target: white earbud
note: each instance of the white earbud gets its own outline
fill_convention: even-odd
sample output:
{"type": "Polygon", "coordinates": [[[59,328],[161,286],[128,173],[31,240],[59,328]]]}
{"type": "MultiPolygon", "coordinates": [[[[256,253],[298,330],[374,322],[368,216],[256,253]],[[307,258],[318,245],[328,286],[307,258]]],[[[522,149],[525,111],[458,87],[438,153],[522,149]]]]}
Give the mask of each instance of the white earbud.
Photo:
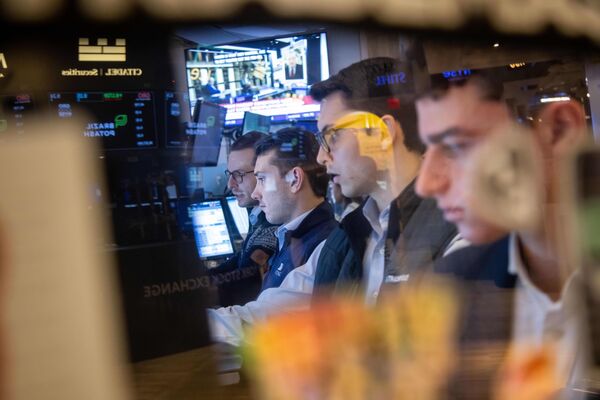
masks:
{"type": "Polygon", "coordinates": [[[288,171],[288,173],[286,173],[285,178],[284,176],[285,181],[291,185],[295,184],[296,183],[296,179],[293,173],[293,171],[288,171]]]}

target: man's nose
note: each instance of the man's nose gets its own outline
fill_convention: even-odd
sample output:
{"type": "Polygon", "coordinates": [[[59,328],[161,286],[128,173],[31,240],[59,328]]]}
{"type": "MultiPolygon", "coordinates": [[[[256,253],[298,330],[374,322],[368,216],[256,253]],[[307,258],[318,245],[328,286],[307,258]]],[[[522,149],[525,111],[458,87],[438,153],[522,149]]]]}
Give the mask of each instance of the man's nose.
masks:
{"type": "Polygon", "coordinates": [[[257,185],[251,194],[251,198],[258,201],[260,200],[261,196],[260,190],[258,189],[258,185],[257,185]]]}
{"type": "Polygon", "coordinates": [[[317,162],[322,165],[325,166],[332,161],[331,154],[323,149],[322,145],[319,149],[317,156],[317,162]]]}
{"type": "Polygon", "coordinates": [[[443,193],[448,189],[449,181],[448,171],[449,165],[442,159],[440,155],[435,153],[428,149],[425,154],[415,186],[415,190],[418,195],[423,198],[434,197],[443,193]]]}
{"type": "Polygon", "coordinates": [[[232,175],[229,175],[227,182],[227,187],[230,189],[236,188],[238,185],[236,181],[235,180],[232,175]]]}

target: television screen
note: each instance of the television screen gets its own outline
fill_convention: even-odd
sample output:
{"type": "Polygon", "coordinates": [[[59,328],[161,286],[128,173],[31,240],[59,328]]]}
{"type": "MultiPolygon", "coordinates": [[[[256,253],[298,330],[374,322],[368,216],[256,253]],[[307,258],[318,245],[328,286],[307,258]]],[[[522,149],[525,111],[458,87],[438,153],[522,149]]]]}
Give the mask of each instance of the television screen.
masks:
{"type": "Polygon", "coordinates": [[[210,259],[228,256],[234,253],[233,246],[221,203],[218,199],[213,201],[206,201],[190,205],[190,212],[198,254],[201,259],[210,259]]]}
{"type": "Polygon", "coordinates": [[[95,140],[101,140],[103,147],[108,150],[149,148],[156,147],[157,143],[154,108],[153,95],[150,91],[140,91],[136,92],[88,92],[50,93],[50,103],[59,118],[69,119],[74,117],[84,119],[85,125],[82,135],[95,140]]]}
{"type": "Polygon", "coordinates": [[[257,131],[262,132],[268,134],[270,131],[271,121],[271,117],[250,112],[246,111],[244,115],[242,127],[242,134],[252,131],[257,131]]]}
{"type": "Polygon", "coordinates": [[[249,220],[248,213],[247,209],[239,206],[237,200],[234,196],[230,196],[226,198],[228,207],[230,211],[239,234],[244,237],[248,234],[249,228],[249,220]]]}
{"type": "Polygon", "coordinates": [[[186,67],[190,102],[193,106],[196,100],[201,99],[220,104],[227,108],[226,125],[241,125],[246,111],[269,116],[273,122],[306,119],[314,119],[318,117],[319,105],[307,95],[310,85],[329,77],[326,33],[311,34],[285,37],[209,47],[202,47],[186,50],[186,67]]]}
{"type": "Polygon", "coordinates": [[[220,106],[204,101],[199,101],[195,106],[192,126],[194,127],[185,133],[193,137],[192,164],[204,166],[217,166],[221,144],[223,128],[225,117],[226,109],[220,106]]]}

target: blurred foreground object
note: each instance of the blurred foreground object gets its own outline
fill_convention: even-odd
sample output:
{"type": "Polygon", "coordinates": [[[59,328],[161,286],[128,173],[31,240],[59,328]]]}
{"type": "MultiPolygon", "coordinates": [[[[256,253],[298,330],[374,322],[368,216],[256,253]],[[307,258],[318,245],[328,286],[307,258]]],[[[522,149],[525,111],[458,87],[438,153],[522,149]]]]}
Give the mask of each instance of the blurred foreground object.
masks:
{"type": "Polygon", "coordinates": [[[551,346],[543,346],[539,348],[533,347],[529,349],[525,347],[511,349],[497,379],[494,391],[494,400],[539,400],[558,399],[562,386],[556,374],[556,349],[551,346]]]}
{"type": "Polygon", "coordinates": [[[360,301],[344,299],[317,304],[309,311],[278,316],[254,328],[248,335],[248,344],[244,350],[247,356],[249,372],[258,385],[259,398],[267,400],[324,399],[437,399],[444,388],[454,366],[455,354],[455,332],[458,309],[454,294],[448,282],[426,282],[418,288],[407,286],[385,298],[376,308],[367,308],[360,301]]]}
{"type": "Polygon", "coordinates": [[[510,123],[497,127],[488,140],[474,150],[472,155],[466,159],[468,175],[466,180],[470,186],[466,188],[466,193],[470,193],[470,200],[473,210],[483,219],[490,223],[507,231],[533,231],[540,225],[541,211],[540,205],[543,200],[544,189],[543,185],[542,158],[530,133],[515,123],[510,123]]]}
{"type": "Polygon", "coordinates": [[[581,36],[600,41],[600,9],[596,2],[557,0],[550,1],[536,0],[509,1],[479,0],[466,1],[462,0],[419,1],[409,0],[332,0],[325,2],[318,0],[293,1],[289,0],[82,0],[75,1],[58,0],[0,0],[0,20],[6,19],[23,22],[38,22],[59,18],[67,10],[84,17],[102,21],[122,20],[140,15],[147,15],[158,20],[234,20],[238,17],[249,18],[248,8],[258,9],[264,18],[274,17],[280,19],[316,18],[345,23],[367,22],[372,26],[447,29],[467,28],[477,19],[500,33],[532,34],[542,33],[549,28],[555,28],[560,34],[570,37],[581,36]]]}
{"type": "Polygon", "coordinates": [[[0,222],[3,235],[3,282],[2,325],[6,351],[5,366],[8,398],[16,400],[43,399],[77,400],[84,399],[128,399],[127,375],[115,312],[119,300],[112,279],[113,267],[102,251],[106,229],[97,208],[90,207],[89,185],[100,181],[91,159],[95,158],[89,144],[79,136],[80,127],[72,124],[50,124],[45,120],[32,125],[26,138],[18,137],[4,141],[0,149],[0,222]]]}
{"type": "Polygon", "coordinates": [[[582,277],[580,291],[582,309],[581,318],[584,343],[589,346],[589,351],[585,353],[588,372],[586,375],[587,381],[585,385],[586,389],[600,390],[600,147],[596,145],[583,148],[576,156],[569,182],[572,186],[573,203],[568,203],[567,213],[574,212],[575,229],[571,231],[570,254],[573,264],[581,267],[582,277]]]}

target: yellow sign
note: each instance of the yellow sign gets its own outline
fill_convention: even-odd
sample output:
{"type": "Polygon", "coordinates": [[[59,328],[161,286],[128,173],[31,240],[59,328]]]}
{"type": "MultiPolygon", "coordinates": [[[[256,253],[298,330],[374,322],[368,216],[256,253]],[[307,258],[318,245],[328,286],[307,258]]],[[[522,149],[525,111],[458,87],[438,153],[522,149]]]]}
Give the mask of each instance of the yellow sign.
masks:
{"type": "Polygon", "coordinates": [[[90,62],[126,62],[126,40],[122,38],[115,40],[114,46],[108,46],[108,39],[102,38],[97,39],[96,45],[90,45],[90,38],[79,38],[79,61],[90,62]]]}

